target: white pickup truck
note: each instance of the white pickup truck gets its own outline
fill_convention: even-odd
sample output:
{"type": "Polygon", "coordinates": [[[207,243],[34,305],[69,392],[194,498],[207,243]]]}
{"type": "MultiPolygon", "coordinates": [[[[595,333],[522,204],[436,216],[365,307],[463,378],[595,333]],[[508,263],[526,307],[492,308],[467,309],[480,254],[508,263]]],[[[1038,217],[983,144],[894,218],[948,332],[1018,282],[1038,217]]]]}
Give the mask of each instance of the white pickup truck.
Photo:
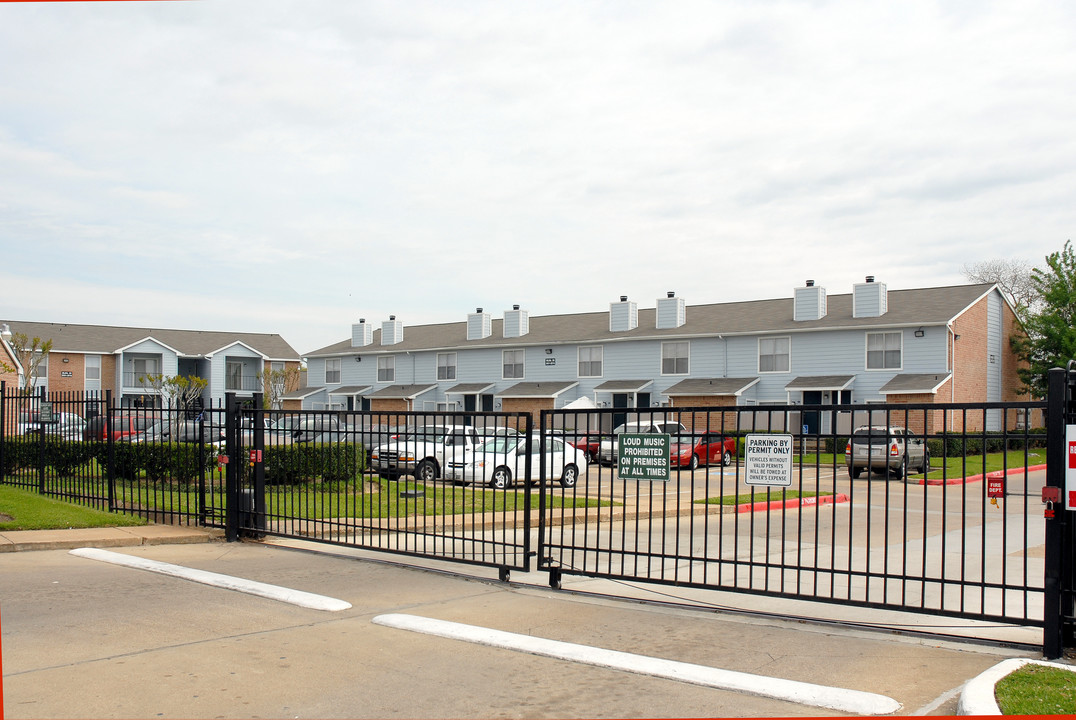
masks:
{"type": "Polygon", "coordinates": [[[406,474],[413,474],[418,481],[429,482],[441,477],[447,462],[460,461],[469,461],[480,438],[473,426],[453,425],[428,425],[410,429],[400,434],[393,440],[374,449],[370,457],[371,468],[382,477],[394,479],[406,474]]]}

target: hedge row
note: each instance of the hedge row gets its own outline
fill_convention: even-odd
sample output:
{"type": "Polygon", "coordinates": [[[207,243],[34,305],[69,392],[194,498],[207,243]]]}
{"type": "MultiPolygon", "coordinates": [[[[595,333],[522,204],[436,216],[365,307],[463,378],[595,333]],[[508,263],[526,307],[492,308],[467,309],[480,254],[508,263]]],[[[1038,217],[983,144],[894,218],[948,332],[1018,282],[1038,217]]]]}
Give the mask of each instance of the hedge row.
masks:
{"type": "MultiPolygon", "coordinates": [[[[294,484],[309,481],[339,482],[359,479],[365,467],[365,454],[361,445],[348,443],[323,444],[308,444],[267,447],[264,452],[265,482],[273,484],[294,484]]],[[[217,462],[216,448],[208,447],[201,465],[198,445],[183,443],[137,443],[117,442],[112,444],[111,469],[115,477],[130,480],[144,475],[146,479],[155,482],[170,480],[187,484],[199,478],[203,470],[208,473],[215,470],[217,462]]],[[[46,440],[44,446],[44,465],[52,468],[60,475],[71,475],[77,469],[96,461],[103,474],[109,470],[109,444],[102,442],[67,442],[60,440],[46,440]]],[[[41,465],[41,442],[36,438],[16,438],[5,441],[3,475],[10,475],[21,469],[39,469],[41,465]]],[[[249,463],[243,462],[239,465],[244,480],[249,472],[249,463]]]]}
{"type": "MultiPolygon", "coordinates": [[[[989,432],[984,434],[964,436],[958,434],[948,435],[943,438],[939,437],[928,438],[927,445],[930,455],[934,457],[961,457],[1008,451],[1020,451],[1026,449],[1046,447],[1045,429],[1036,428],[1029,431],[1026,442],[1024,436],[1007,435],[996,432],[989,432]]],[[[831,453],[844,453],[848,440],[847,435],[834,438],[827,438],[824,443],[825,451],[831,453]]]]}

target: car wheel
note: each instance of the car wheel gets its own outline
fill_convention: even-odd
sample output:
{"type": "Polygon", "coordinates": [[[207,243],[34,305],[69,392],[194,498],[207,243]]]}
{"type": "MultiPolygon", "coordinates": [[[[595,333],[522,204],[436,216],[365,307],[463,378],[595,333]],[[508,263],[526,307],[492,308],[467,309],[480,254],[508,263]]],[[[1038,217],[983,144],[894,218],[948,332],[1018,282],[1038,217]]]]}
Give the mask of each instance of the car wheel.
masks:
{"type": "Polygon", "coordinates": [[[920,467],[922,474],[927,474],[930,470],[930,461],[929,452],[924,452],[921,468],[920,467]]]}
{"type": "Polygon", "coordinates": [[[690,470],[694,470],[698,468],[700,463],[699,458],[697,454],[693,454],[690,463],[690,470]]]}
{"type": "Polygon", "coordinates": [[[562,487],[567,488],[575,487],[578,480],[578,467],[574,464],[569,464],[564,467],[562,475],[560,479],[560,483],[562,487]]]}
{"type": "Polygon", "coordinates": [[[495,469],[489,484],[490,487],[496,489],[506,489],[512,485],[512,479],[510,470],[506,467],[502,466],[495,469]]]}
{"type": "Polygon", "coordinates": [[[905,455],[901,457],[900,463],[895,469],[894,473],[897,478],[903,478],[906,476],[907,468],[907,456],[905,455]]]}
{"type": "Polygon", "coordinates": [[[852,466],[849,469],[849,474],[850,478],[854,479],[858,479],[862,472],[862,468],[852,466]]]}
{"type": "Polygon", "coordinates": [[[726,450],[723,454],[722,459],[722,464],[727,467],[732,464],[732,455],[730,451],[726,450]]]}
{"type": "Polygon", "coordinates": [[[424,460],[419,463],[415,470],[414,475],[417,480],[424,483],[429,483],[435,481],[438,476],[438,469],[435,463],[430,460],[424,460]]]}

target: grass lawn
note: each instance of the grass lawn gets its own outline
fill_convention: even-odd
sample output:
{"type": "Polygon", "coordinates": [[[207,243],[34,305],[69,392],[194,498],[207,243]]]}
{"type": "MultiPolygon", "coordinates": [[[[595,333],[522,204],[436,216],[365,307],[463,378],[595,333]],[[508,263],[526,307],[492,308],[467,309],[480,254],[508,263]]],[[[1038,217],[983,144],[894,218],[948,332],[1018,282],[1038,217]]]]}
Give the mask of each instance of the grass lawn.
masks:
{"type": "Polygon", "coordinates": [[[1076,715],[1076,672],[1068,670],[1033,664],[1028,664],[1002,679],[995,687],[995,694],[998,705],[1003,715],[1076,715]]]}
{"type": "MultiPolygon", "coordinates": [[[[930,456],[931,470],[926,476],[931,479],[953,478],[977,475],[1007,469],[1022,468],[1026,465],[1033,466],[1046,464],[1046,448],[1033,448],[1028,450],[1026,456],[1024,451],[1011,451],[1007,453],[989,453],[985,455],[971,455],[964,457],[944,457],[930,456]]],[[[807,453],[802,455],[794,455],[792,460],[806,466],[832,467],[845,468],[845,455],[830,453],[807,453]]],[[[909,474],[917,474],[913,470],[909,469],[909,474]]]]}
{"type": "Polygon", "coordinates": [[[709,504],[716,504],[728,506],[750,503],[756,503],[771,502],[831,495],[831,493],[802,492],[790,490],[765,490],[752,493],[745,493],[733,496],[720,496],[695,501],[696,503],[709,504]]]}
{"type": "Polygon", "coordinates": [[[102,511],[43,496],[36,492],[9,486],[0,486],[0,531],[129,526],[147,524],[139,517],[102,511]]]}

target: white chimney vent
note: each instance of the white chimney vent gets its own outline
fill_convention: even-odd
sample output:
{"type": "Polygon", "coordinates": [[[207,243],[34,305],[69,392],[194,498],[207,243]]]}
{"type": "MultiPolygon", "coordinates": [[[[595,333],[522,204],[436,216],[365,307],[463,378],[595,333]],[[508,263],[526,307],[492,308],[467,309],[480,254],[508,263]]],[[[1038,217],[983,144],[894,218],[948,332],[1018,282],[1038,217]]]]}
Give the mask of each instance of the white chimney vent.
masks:
{"type": "Polygon", "coordinates": [[[879,317],[885,315],[888,309],[887,304],[887,291],[885,283],[876,282],[874,276],[866,276],[864,283],[858,283],[853,286],[853,318],[868,317],[879,317]]]}
{"type": "Polygon", "coordinates": [[[670,290],[665,298],[661,298],[656,301],[656,329],[674,329],[686,324],[686,307],[683,299],[675,297],[675,293],[670,290]]]}
{"type": "Polygon", "coordinates": [[[483,311],[483,308],[479,307],[474,313],[469,313],[467,317],[467,340],[478,340],[486,338],[490,336],[492,332],[491,325],[491,318],[490,314],[483,311]]]}
{"type": "Polygon", "coordinates": [[[794,289],[794,321],[805,321],[822,319],[827,313],[827,303],[825,287],[816,286],[814,280],[807,280],[804,287],[794,289]]]}
{"type": "Polygon", "coordinates": [[[526,310],[521,310],[518,304],[509,311],[505,311],[503,326],[503,337],[508,338],[512,338],[525,336],[529,331],[529,318],[526,310]]]}
{"type": "Polygon", "coordinates": [[[372,344],[373,340],[372,334],[374,327],[366,322],[365,318],[360,318],[359,322],[352,325],[352,330],[351,347],[364,347],[372,344]]]}
{"type": "Polygon", "coordinates": [[[629,302],[626,295],[622,295],[619,302],[610,303],[609,326],[610,332],[621,332],[635,329],[638,325],[638,312],[637,303],[633,302],[629,302]]]}
{"type": "Polygon", "coordinates": [[[403,326],[402,322],[397,320],[395,315],[390,315],[389,320],[381,323],[381,345],[393,345],[402,342],[403,338],[403,326]]]}

